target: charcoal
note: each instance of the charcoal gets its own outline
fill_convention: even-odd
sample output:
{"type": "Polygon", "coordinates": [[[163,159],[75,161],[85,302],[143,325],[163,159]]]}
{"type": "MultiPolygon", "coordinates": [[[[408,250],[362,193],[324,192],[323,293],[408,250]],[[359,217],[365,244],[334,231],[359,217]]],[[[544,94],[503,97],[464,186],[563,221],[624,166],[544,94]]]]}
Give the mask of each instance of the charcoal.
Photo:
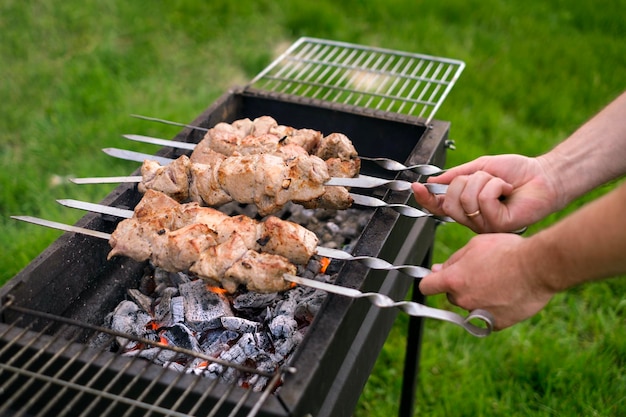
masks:
{"type": "Polygon", "coordinates": [[[143,293],[137,289],[128,289],[128,294],[137,305],[144,311],[148,313],[152,313],[152,307],[153,299],[143,293]]]}
{"type": "Polygon", "coordinates": [[[162,295],[154,309],[154,314],[155,320],[159,323],[164,326],[169,326],[173,324],[171,303],[172,297],[178,294],[178,289],[174,287],[167,287],[162,291],[162,295]]]}
{"type": "Polygon", "coordinates": [[[281,297],[278,293],[266,293],[268,294],[261,293],[247,292],[241,294],[234,298],[233,303],[233,307],[237,310],[249,309],[258,308],[264,308],[270,305],[281,297]]]}
{"type": "Polygon", "coordinates": [[[180,354],[171,350],[160,347],[153,347],[145,349],[137,349],[128,351],[123,353],[124,356],[131,357],[139,357],[153,362],[156,364],[163,364],[174,360],[181,355],[180,354]]]}
{"type": "Polygon", "coordinates": [[[201,348],[192,331],[188,327],[181,323],[176,323],[161,333],[161,337],[167,341],[167,344],[188,350],[197,352],[201,352],[201,348]]]}
{"type": "Polygon", "coordinates": [[[171,273],[161,268],[156,267],[153,274],[154,278],[155,288],[154,292],[160,295],[163,291],[166,288],[174,286],[174,285],[170,277],[171,273]]]}
{"type": "Polygon", "coordinates": [[[173,285],[177,287],[183,284],[187,283],[191,281],[191,278],[186,274],[182,272],[178,272],[169,275],[171,281],[173,285]]]}
{"type": "Polygon", "coordinates": [[[236,331],[242,333],[252,333],[256,331],[260,328],[261,324],[257,322],[243,318],[239,317],[231,316],[226,317],[221,317],[221,322],[223,327],[229,330],[236,331]]]}
{"type": "Polygon", "coordinates": [[[298,325],[296,321],[293,317],[285,315],[280,315],[273,318],[269,324],[269,328],[271,333],[275,339],[285,339],[289,338],[297,331],[298,325]]]}
{"type": "Polygon", "coordinates": [[[276,362],[280,363],[300,344],[304,337],[302,333],[296,331],[287,338],[280,339],[274,342],[275,352],[273,356],[276,362]]]}
{"type": "MultiPolygon", "coordinates": [[[[149,314],[142,310],[138,305],[131,301],[125,300],[118,304],[113,313],[111,320],[111,328],[116,331],[133,336],[144,338],[151,340],[156,340],[154,333],[147,329],[147,327],[152,318],[149,314]]],[[[135,347],[137,343],[125,338],[117,337],[116,339],[119,344],[127,349],[131,349],[135,347]]]]}
{"type": "MultiPolygon", "coordinates": [[[[262,372],[273,373],[276,369],[276,363],[272,357],[268,355],[259,355],[256,359],[256,369],[262,372]]],[[[250,386],[253,391],[258,392],[262,391],[266,386],[269,378],[258,374],[252,374],[245,382],[250,386]]]]}
{"type": "MultiPolygon", "coordinates": [[[[233,364],[243,365],[247,360],[253,360],[262,353],[256,345],[254,337],[250,334],[244,334],[237,342],[237,343],[221,353],[219,358],[233,364]]],[[[224,381],[231,383],[236,381],[239,375],[239,371],[233,368],[224,369],[223,366],[216,364],[212,364],[208,366],[209,372],[213,374],[219,374],[224,381]]]]}
{"type": "Polygon", "coordinates": [[[202,280],[197,280],[183,284],[179,287],[181,295],[184,297],[185,315],[186,320],[191,329],[201,332],[205,330],[221,326],[220,318],[224,316],[232,316],[233,314],[228,301],[223,295],[209,291],[202,280]]]}
{"type": "Polygon", "coordinates": [[[173,323],[179,323],[184,322],[185,318],[184,309],[184,297],[180,296],[175,296],[177,297],[172,297],[170,305],[171,307],[171,315],[173,323]]]}
{"type": "Polygon", "coordinates": [[[258,346],[260,350],[268,352],[269,351],[273,350],[273,343],[271,338],[269,334],[265,331],[260,331],[253,334],[253,335],[256,345],[258,346]]]}
{"type": "Polygon", "coordinates": [[[240,334],[234,331],[221,329],[217,330],[211,331],[212,335],[202,342],[201,347],[202,351],[207,355],[215,357],[220,355],[224,351],[229,349],[240,336],[240,334]]]}

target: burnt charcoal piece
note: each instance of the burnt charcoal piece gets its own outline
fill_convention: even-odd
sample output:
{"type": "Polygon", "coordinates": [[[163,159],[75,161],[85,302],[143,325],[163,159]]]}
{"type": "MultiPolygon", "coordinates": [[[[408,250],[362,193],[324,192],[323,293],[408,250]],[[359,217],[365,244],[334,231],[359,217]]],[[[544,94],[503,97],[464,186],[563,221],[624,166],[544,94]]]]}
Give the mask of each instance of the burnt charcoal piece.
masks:
{"type": "Polygon", "coordinates": [[[193,330],[201,332],[207,329],[215,328],[221,326],[220,318],[224,316],[232,316],[233,314],[228,301],[224,296],[216,292],[209,291],[205,282],[201,280],[197,280],[180,285],[179,290],[184,300],[185,312],[185,318],[188,324],[193,330]]]}

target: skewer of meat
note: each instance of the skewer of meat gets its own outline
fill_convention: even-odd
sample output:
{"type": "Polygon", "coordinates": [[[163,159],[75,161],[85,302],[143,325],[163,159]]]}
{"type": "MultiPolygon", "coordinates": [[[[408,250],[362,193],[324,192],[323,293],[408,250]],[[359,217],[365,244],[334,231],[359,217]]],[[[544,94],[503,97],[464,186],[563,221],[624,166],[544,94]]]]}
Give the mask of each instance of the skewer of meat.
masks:
{"type": "Polygon", "coordinates": [[[325,208],[344,209],[349,207],[354,201],[345,187],[331,187],[323,185],[330,179],[326,164],[319,158],[314,156],[300,156],[288,161],[274,155],[266,154],[254,154],[243,156],[231,156],[210,165],[193,162],[184,155],[165,166],[154,160],[145,160],[141,169],[142,181],[139,185],[140,193],[150,189],[163,192],[179,201],[195,201],[211,207],[219,206],[234,200],[241,203],[256,205],[260,215],[264,216],[278,211],[289,201],[311,208],[325,208]]]}
{"type": "Polygon", "coordinates": [[[169,271],[189,271],[204,279],[217,281],[229,292],[234,292],[239,285],[245,285],[248,290],[259,292],[273,292],[287,290],[291,285],[282,278],[285,273],[295,274],[297,270],[296,264],[306,264],[315,253],[318,241],[317,237],[302,226],[271,216],[262,223],[242,215],[232,217],[211,208],[201,207],[196,203],[181,204],[161,193],[150,190],[134,210],[134,217],[121,221],[109,240],[112,249],[107,258],[122,255],[140,261],[151,260],[153,264],[169,271]]]}
{"type": "MultiPolygon", "coordinates": [[[[236,233],[248,249],[282,256],[297,264],[305,265],[316,252],[319,241],[315,234],[299,224],[278,218],[270,215],[261,222],[244,215],[230,216],[218,210],[208,207],[202,207],[196,202],[181,204],[163,193],[149,189],[140,202],[135,207],[132,218],[123,221],[130,224],[136,223],[142,227],[157,230],[165,229],[173,231],[195,224],[201,224],[207,227],[213,240],[218,244],[228,241],[236,233]]],[[[123,238],[113,247],[109,257],[128,252],[127,247],[142,246],[123,238]]],[[[118,229],[122,228],[120,223],[118,229]]]]}
{"type": "Polygon", "coordinates": [[[196,146],[191,156],[193,162],[204,162],[205,154],[209,154],[212,159],[214,152],[224,156],[245,155],[264,153],[281,155],[287,158],[304,153],[317,156],[326,161],[334,159],[345,162],[352,161],[358,164],[358,157],[357,152],[349,138],[342,133],[334,133],[324,136],[321,132],[311,129],[297,129],[289,126],[279,125],[275,119],[269,116],[262,116],[251,120],[247,118],[237,120],[232,123],[221,122],[209,129],[203,138],[196,146]]]}

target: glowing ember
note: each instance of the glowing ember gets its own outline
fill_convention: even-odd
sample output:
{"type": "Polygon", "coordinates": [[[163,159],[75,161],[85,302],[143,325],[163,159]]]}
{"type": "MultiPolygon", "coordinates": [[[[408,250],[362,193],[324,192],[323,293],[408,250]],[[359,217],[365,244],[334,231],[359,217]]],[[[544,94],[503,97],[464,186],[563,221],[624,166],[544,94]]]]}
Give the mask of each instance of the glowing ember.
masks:
{"type": "Polygon", "coordinates": [[[324,257],[320,259],[321,268],[320,271],[322,273],[326,273],[326,271],[331,262],[331,259],[326,257],[324,257]]]}

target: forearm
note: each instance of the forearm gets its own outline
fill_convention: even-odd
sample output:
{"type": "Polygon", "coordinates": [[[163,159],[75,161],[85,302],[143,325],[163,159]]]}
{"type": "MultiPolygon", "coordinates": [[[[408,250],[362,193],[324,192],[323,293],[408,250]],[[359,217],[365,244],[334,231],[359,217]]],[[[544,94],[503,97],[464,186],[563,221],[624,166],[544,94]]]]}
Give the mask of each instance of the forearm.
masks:
{"type": "Polygon", "coordinates": [[[626,191],[626,181],[613,191],[589,204],[552,226],[527,239],[521,250],[529,275],[540,281],[539,285],[555,293],[585,282],[607,278],[626,273],[626,191]]]}
{"type": "Polygon", "coordinates": [[[622,94],[576,131],[572,135],[549,152],[537,158],[543,166],[547,175],[553,182],[556,189],[561,191],[556,205],[560,208],[594,188],[611,180],[626,174],[626,92],[622,94]]]}

